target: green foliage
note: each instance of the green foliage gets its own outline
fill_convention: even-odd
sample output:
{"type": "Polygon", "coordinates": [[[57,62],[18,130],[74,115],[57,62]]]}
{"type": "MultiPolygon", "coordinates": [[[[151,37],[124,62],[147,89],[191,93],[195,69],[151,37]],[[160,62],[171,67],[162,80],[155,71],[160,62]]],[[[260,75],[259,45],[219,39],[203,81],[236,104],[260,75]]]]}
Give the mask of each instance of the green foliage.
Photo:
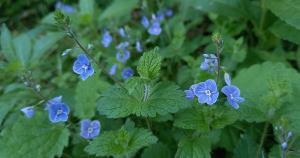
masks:
{"type": "Polygon", "coordinates": [[[158,48],[156,48],[148,52],[145,52],[141,58],[140,57],[138,68],[137,66],[137,70],[141,78],[149,79],[151,80],[155,79],[159,76],[161,65],[161,60],[162,60],[159,54],[158,53],[158,48]]]}
{"type": "Polygon", "coordinates": [[[195,107],[188,109],[178,113],[175,118],[174,125],[175,126],[186,129],[194,129],[203,132],[208,132],[213,129],[224,128],[224,127],[233,123],[238,119],[238,113],[234,109],[220,105],[215,105],[211,107],[203,106],[196,105],[195,107]]]}
{"type": "Polygon", "coordinates": [[[116,118],[125,117],[134,114],[138,116],[147,117],[154,117],[158,115],[165,115],[170,113],[174,113],[183,108],[187,106],[188,103],[184,97],[183,92],[179,90],[179,87],[174,84],[169,82],[149,83],[137,78],[134,78],[127,82],[126,87],[121,87],[117,85],[102,94],[102,96],[98,102],[98,110],[101,114],[105,115],[110,118],[116,118]]]}
{"type": "Polygon", "coordinates": [[[154,158],[152,157],[159,158],[171,158],[171,153],[167,146],[161,143],[156,143],[158,144],[154,144],[146,148],[142,154],[141,158],[154,158]]]}
{"type": "Polygon", "coordinates": [[[127,1],[121,0],[115,0],[109,5],[111,6],[107,7],[101,15],[100,18],[100,20],[106,20],[110,19],[119,18],[125,17],[129,15],[132,9],[136,7],[138,3],[138,0],[125,0],[127,1]]]}
{"type": "Polygon", "coordinates": [[[211,145],[210,141],[207,137],[203,136],[199,136],[201,137],[190,137],[182,138],[179,142],[178,147],[175,158],[211,158],[210,151],[211,153],[211,145]]]}
{"type": "MultiPolygon", "coordinates": [[[[239,158],[243,157],[244,158],[252,158],[257,156],[258,144],[255,142],[254,142],[253,138],[248,135],[244,135],[237,144],[235,149],[234,150],[234,158],[239,158]]],[[[258,154],[261,155],[261,153],[258,154]]]]}
{"type": "Polygon", "coordinates": [[[93,154],[97,156],[106,156],[123,157],[131,155],[134,155],[138,150],[142,148],[150,145],[156,143],[157,139],[150,131],[145,129],[139,128],[135,128],[134,125],[129,125],[128,123],[120,129],[116,131],[106,131],[104,132],[98,137],[92,141],[90,143],[85,149],[88,153],[93,154]]]}
{"type": "Polygon", "coordinates": [[[300,41],[298,37],[300,36],[300,30],[290,25],[289,25],[283,21],[279,20],[278,20],[270,27],[270,31],[276,35],[277,36],[283,39],[288,40],[297,44],[300,44],[300,41]]]}
{"type": "Polygon", "coordinates": [[[52,158],[56,156],[60,157],[62,155],[64,147],[68,145],[69,136],[70,134],[68,129],[62,124],[58,124],[54,125],[50,123],[47,119],[46,113],[38,113],[33,119],[28,119],[23,116],[19,116],[18,121],[11,127],[7,128],[1,132],[0,141],[0,148],[1,158],[17,158],[21,157],[24,158],[41,157],[48,158],[52,158]]]}

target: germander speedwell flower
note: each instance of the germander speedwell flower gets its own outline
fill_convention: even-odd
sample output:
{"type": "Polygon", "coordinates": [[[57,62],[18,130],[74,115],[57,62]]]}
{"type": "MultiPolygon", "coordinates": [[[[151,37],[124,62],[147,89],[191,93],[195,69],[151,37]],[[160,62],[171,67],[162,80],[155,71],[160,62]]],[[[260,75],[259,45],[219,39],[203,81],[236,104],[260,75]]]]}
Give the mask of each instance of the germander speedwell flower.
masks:
{"type": "Polygon", "coordinates": [[[219,93],[217,89],[217,85],[215,81],[211,79],[209,79],[204,82],[199,83],[192,86],[193,91],[195,96],[199,97],[198,98],[198,102],[201,104],[206,103],[209,105],[213,105],[216,102],[219,95],[219,93]]]}
{"type": "Polygon", "coordinates": [[[99,135],[101,127],[100,122],[97,120],[92,121],[88,119],[85,119],[81,121],[81,123],[80,136],[86,139],[90,139],[94,138],[99,135]]]}
{"type": "Polygon", "coordinates": [[[62,122],[66,122],[68,119],[68,115],[70,111],[69,106],[62,102],[62,96],[59,96],[52,99],[47,102],[47,106],[46,108],[48,111],[49,120],[53,123],[62,122]]]}
{"type": "Polygon", "coordinates": [[[21,109],[21,113],[22,111],[27,118],[32,118],[34,116],[35,112],[35,110],[33,106],[27,106],[29,107],[25,107],[21,109]]]}
{"type": "Polygon", "coordinates": [[[218,66],[218,62],[217,57],[213,54],[203,54],[204,60],[201,64],[200,67],[200,69],[204,71],[208,71],[209,73],[213,73],[217,70],[218,66]]]}
{"type": "Polygon", "coordinates": [[[134,72],[133,69],[129,68],[126,68],[122,70],[122,74],[121,74],[123,79],[127,79],[133,76],[134,72]]]}
{"type": "Polygon", "coordinates": [[[105,30],[102,37],[102,45],[106,48],[109,46],[112,41],[112,37],[109,32],[110,31],[105,30]]]}
{"type": "Polygon", "coordinates": [[[81,76],[82,80],[86,80],[89,76],[93,75],[94,71],[94,70],[88,58],[85,54],[79,54],[77,58],[73,65],[73,71],[81,76]]]}

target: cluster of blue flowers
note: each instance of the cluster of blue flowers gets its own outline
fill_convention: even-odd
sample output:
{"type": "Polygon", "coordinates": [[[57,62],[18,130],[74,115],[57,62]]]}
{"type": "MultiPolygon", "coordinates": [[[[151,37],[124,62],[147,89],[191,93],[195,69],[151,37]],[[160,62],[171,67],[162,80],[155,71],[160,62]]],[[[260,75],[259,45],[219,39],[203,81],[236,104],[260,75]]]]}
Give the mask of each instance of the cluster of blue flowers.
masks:
{"type": "MultiPolygon", "coordinates": [[[[59,97],[55,97],[47,102],[46,107],[45,109],[48,111],[48,115],[50,122],[55,123],[61,122],[65,122],[67,121],[69,116],[70,110],[69,106],[66,103],[62,102],[62,96],[57,96],[59,97]]],[[[94,138],[98,136],[100,132],[100,122],[97,120],[91,121],[87,119],[85,119],[81,121],[80,135],[81,136],[86,139],[90,139],[94,138]]],[[[22,111],[27,118],[31,118],[35,115],[35,110],[33,106],[28,106],[30,107],[25,107],[20,110],[22,111]]]]}
{"type": "Polygon", "coordinates": [[[68,4],[66,4],[60,1],[57,1],[55,5],[55,8],[64,12],[69,13],[74,13],[76,11],[75,8],[68,4]]]}
{"type": "MultiPolygon", "coordinates": [[[[190,100],[193,100],[196,95],[197,98],[199,103],[202,104],[207,103],[205,104],[212,105],[216,103],[219,96],[219,94],[217,84],[215,80],[209,79],[204,82],[201,82],[193,85],[187,90],[185,90],[186,98],[190,100]]],[[[221,90],[221,91],[227,98],[228,103],[233,107],[233,108],[238,109],[240,103],[244,102],[244,98],[240,96],[240,91],[238,87],[234,85],[231,84],[231,80],[229,75],[230,74],[226,73],[224,74],[224,78],[226,85],[221,90]]],[[[212,73],[216,72],[218,68],[218,62],[217,57],[213,54],[204,54],[204,60],[201,64],[199,69],[212,73]]]]}

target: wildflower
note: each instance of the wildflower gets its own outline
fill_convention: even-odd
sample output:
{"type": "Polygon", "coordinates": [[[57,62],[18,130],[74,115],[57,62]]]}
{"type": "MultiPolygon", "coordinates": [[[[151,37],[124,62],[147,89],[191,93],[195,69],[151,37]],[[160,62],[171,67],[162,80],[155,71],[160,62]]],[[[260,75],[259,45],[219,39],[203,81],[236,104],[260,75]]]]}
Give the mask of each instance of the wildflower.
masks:
{"type": "Polygon", "coordinates": [[[129,46],[129,42],[125,41],[127,42],[122,42],[116,46],[116,49],[120,50],[124,50],[125,49],[129,46]]]}
{"type": "Polygon", "coordinates": [[[213,54],[203,54],[204,58],[204,61],[201,63],[200,68],[201,69],[204,71],[208,71],[209,73],[213,73],[217,70],[218,66],[218,62],[217,57],[213,54]]]}
{"type": "Polygon", "coordinates": [[[195,95],[194,94],[193,90],[189,89],[190,90],[186,90],[184,91],[187,99],[189,100],[193,100],[195,95]]]}
{"type": "Polygon", "coordinates": [[[169,8],[169,9],[166,10],[165,13],[166,16],[169,17],[173,16],[173,10],[169,8]]]}
{"type": "Polygon", "coordinates": [[[142,49],[140,41],[136,41],[136,49],[138,53],[139,51],[139,53],[143,51],[143,49],[142,49]]]}
{"type": "Polygon", "coordinates": [[[74,13],[75,11],[75,10],[71,5],[65,4],[59,1],[57,1],[55,5],[55,8],[59,10],[63,11],[67,13],[74,13]]]}
{"type": "Polygon", "coordinates": [[[107,31],[104,31],[104,33],[102,37],[102,43],[105,48],[107,48],[110,44],[112,41],[112,37],[109,32],[110,31],[105,30],[107,31]]]}
{"type": "Polygon", "coordinates": [[[287,142],[283,142],[281,145],[282,150],[286,150],[287,148],[287,142]]]}
{"type": "Polygon", "coordinates": [[[94,138],[99,135],[101,127],[100,122],[98,120],[90,121],[89,119],[85,119],[81,121],[80,136],[86,139],[90,139],[94,138]]]}
{"type": "Polygon", "coordinates": [[[239,103],[245,102],[243,101],[246,100],[242,97],[240,97],[240,91],[238,87],[233,85],[231,85],[231,81],[230,77],[228,73],[225,73],[224,76],[225,81],[227,85],[228,86],[224,86],[221,91],[227,96],[227,99],[229,103],[233,108],[238,109],[239,107],[239,103]]]}
{"type": "Polygon", "coordinates": [[[33,106],[27,106],[29,107],[25,107],[21,109],[21,112],[23,112],[27,118],[32,118],[34,116],[35,112],[35,110],[33,106]]]}
{"type": "Polygon", "coordinates": [[[149,25],[149,21],[147,17],[145,16],[143,16],[141,20],[141,24],[146,28],[148,28],[150,24],[149,25]]]}
{"type": "Polygon", "coordinates": [[[118,32],[120,36],[124,38],[125,36],[126,38],[126,34],[124,28],[119,28],[118,32]]]}
{"type": "Polygon", "coordinates": [[[59,96],[52,99],[47,102],[47,107],[49,119],[52,123],[62,122],[66,122],[68,119],[68,115],[70,111],[68,105],[62,102],[62,96],[59,96]]]}
{"type": "Polygon", "coordinates": [[[116,55],[116,59],[120,62],[125,63],[130,57],[130,52],[127,50],[122,51],[124,52],[118,52],[116,55]]]}
{"type": "Polygon", "coordinates": [[[207,103],[208,105],[212,105],[216,102],[219,95],[219,93],[217,89],[217,86],[215,81],[211,79],[209,79],[204,82],[202,82],[192,86],[192,88],[194,92],[194,94],[198,97],[198,101],[200,104],[207,103]]]}
{"type": "Polygon", "coordinates": [[[94,71],[94,70],[88,58],[85,54],[79,54],[77,58],[73,65],[73,71],[81,76],[82,80],[86,80],[89,76],[93,75],[94,71]]]}
{"type": "Polygon", "coordinates": [[[127,79],[133,76],[134,74],[134,73],[133,69],[129,68],[126,68],[122,70],[122,77],[123,79],[127,79]]]}
{"type": "Polygon", "coordinates": [[[154,20],[152,24],[148,29],[148,33],[152,35],[156,35],[156,36],[160,34],[162,30],[161,31],[160,23],[156,20],[154,20]]]}
{"type": "Polygon", "coordinates": [[[165,17],[164,18],[164,13],[160,11],[158,13],[157,11],[156,18],[155,16],[153,20],[157,20],[156,19],[160,22],[162,22],[163,21],[165,17]]]}
{"type": "Polygon", "coordinates": [[[109,74],[110,75],[112,76],[116,74],[117,66],[117,64],[115,64],[113,65],[112,66],[110,69],[109,74]]]}

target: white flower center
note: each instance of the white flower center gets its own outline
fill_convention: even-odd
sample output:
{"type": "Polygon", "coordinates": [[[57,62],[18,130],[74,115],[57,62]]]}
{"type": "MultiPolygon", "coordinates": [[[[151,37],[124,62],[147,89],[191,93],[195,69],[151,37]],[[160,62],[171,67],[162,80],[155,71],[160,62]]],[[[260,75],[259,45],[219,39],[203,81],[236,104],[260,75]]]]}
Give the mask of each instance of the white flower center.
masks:
{"type": "Polygon", "coordinates": [[[211,96],[211,94],[210,90],[206,90],[204,91],[206,95],[211,96]]]}
{"type": "Polygon", "coordinates": [[[84,65],[86,64],[82,65],[82,68],[86,71],[88,69],[88,65],[84,65]]]}
{"type": "Polygon", "coordinates": [[[92,133],[93,132],[93,128],[91,127],[88,128],[88,133],[92,133]]]}
{"type": "Polygon", "coordinates": [[[63,110],[62,109],[58,109],[57,111],[57,115],[64,113],[63,112],[63,110]]]}
{"type": "Polygon", "coordinates": [[[233,99],[234,99],[234,98],[232,94],[230,94],[230,98],[233,99]]]}

